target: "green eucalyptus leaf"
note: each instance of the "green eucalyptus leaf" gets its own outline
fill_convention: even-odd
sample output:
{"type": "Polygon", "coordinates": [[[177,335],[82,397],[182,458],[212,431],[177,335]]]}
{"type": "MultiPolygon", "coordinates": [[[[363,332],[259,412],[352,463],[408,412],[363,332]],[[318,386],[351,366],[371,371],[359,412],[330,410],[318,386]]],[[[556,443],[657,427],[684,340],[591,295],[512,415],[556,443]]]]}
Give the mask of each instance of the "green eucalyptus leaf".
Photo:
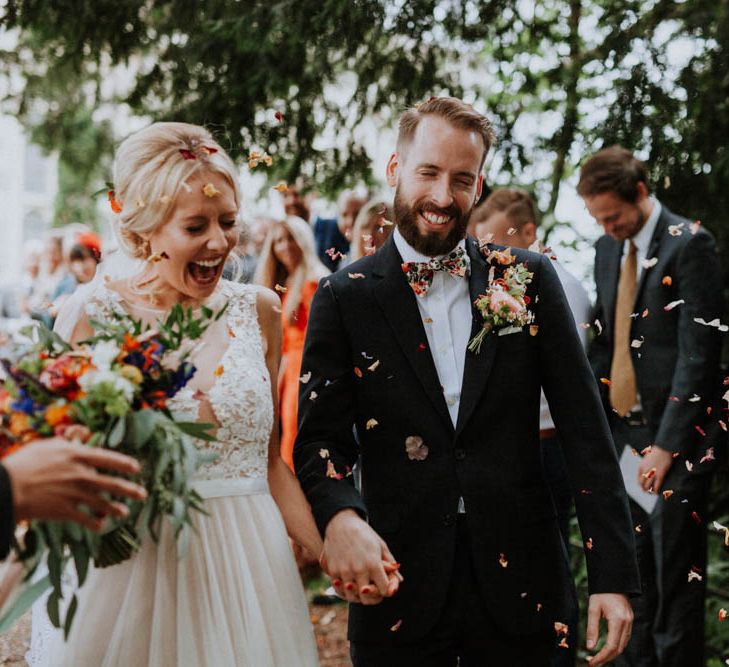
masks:
{"type": "Polygon", "coordinates": [[[74,594],[72,598],[66,614],[64,625],[64,639],[67,640],[70,632],[71,627],[78,605],[78,600],[76,595],[74,594]]]}

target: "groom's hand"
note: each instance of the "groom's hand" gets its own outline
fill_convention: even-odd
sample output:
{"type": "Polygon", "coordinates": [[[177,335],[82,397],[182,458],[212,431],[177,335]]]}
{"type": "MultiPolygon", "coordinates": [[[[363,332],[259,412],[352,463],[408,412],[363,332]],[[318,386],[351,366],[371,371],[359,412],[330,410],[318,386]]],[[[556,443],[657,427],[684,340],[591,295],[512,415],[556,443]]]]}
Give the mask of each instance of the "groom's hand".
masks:
{"type": "Polygon", "coordinates": [[[347,509],[339,512],[332,518],[326,528],[323,551],[320,560],[323,568],[332,579],[336,590],[348,601],[368,605],[376,604],[395,593],[401,578],[396,570],[390,572],[395,561],[386,544],[380,537],[354,510],[347,509]]]}
{"type": "Polygon", "coordinates": [[[622,594],[604,593],[589,596],[588,621],[586,635],[588,650],[592,650],[597,644],[599,632],[600,619],[605,617],[608,627],[608,634],[606,642],[602,649],[594,656],[588,659],[591,667],[605,664],[613,660],[624,651],[630,638],[633,620],[633,612],[627,596],[622,594]]]}

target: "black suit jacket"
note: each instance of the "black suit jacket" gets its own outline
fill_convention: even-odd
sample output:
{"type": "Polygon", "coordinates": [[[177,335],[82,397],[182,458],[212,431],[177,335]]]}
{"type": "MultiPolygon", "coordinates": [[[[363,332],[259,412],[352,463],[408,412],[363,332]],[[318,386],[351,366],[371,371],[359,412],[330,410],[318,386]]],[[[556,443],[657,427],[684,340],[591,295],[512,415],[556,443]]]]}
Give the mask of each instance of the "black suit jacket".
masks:
{"type": "MultiPolygon", "coordinates": [[[[706,439],[695,427],[707,430],[706,408],[716,404],[721,341],[719,329],[694,322],[697,317],[708,322],[721,316],[723,309],[721,272],[716,244],[710,233],[701,227],[693,234],[688,220],[676,215],[663,206],[647,254],[647,259],[658,258],[655,265],[642,271],[638,285],[630,340],[642,341],[641,347],[630,347],[643,411],[656,445],[690,459],[696,457],[697,449],[706,445],[706,439]],[[681,304],[666,312],[667,304],[682,300],[681,304]],[[663,283],[666,276],[670,276],[670,284],[663,283]],[[701,397],[699,401],[689,401],[694,396],[701,397]],[[669,229],[676,225],[673,235],[669,229]]],[[[597,378],[609,378],[614,336],[614,316],[623,244],[608,236],[602,236],[596,244],[595,277],[597,292],[595,316],[602,324],[602,333],[595,338],[590,349],[590,359],[597,378]]],[[[606,410],[610,412],[607,387],[603,385],[603,397],[606,410]]],[[[711,428],[718,435],[719,429],[712,424],[711,428]]]]}
{"type": "MultiPolygon", "coordinates": [[[[376,606],[351,605],[350,639],[372,641],[415,641],[432,628],[444,603],[451,578],[459,496],[464,498],[472,552],[485,602],[497,624],[515,634],[530,634],[563,619],[565,596],[573,594],[572,582],[540,459],[539,426],[540,389],[543,385],[565,449],[583,535],[593,543],[586,552],[591,592],[636,592],[639,588],[627,500],[596,384],[585,356],[561,284],[547,257],[514,249],[518,261],[526,262],[535,275],[528,291],[539,331],[487,336],[479,354],[466,352],[459,416],[454,429],[446,405],[414,295],[401,269],[401,258],[391,238],[380,251],[323,280],[312,302],[302,368],[312,378],[300,390],[299,433],[293,454],[296,470],[322,533],[332,516],[343,508],[356,508],[385,540],[401,565],[405,581],[396,595],[376,606]],[[409,460],[405,442],[409,436],[420,436],[430,452],[424,461],[409,460]],[[358,493],[347,474],[361,452],[362,496],[358,493]],[[343,479],[327,476],[328,462],[343,479]],[[396,633],[389,630],[400,619],[402,624],[396,633]]],[[[466,243],[471,260],[470,292],[472,300],[486,289],[489,267],[470,236],[466,243]]],[[[481,319],[474,309],[472,334],[481,328],[481,319]]]]}
{"type": "Polygon", "coordinates": [[[12,494],[11,483],[7,472],[4,466],[0,465],[0,559],[5,558],[9,552],[13,536],[15,525],[12,500],[12,494]]]}

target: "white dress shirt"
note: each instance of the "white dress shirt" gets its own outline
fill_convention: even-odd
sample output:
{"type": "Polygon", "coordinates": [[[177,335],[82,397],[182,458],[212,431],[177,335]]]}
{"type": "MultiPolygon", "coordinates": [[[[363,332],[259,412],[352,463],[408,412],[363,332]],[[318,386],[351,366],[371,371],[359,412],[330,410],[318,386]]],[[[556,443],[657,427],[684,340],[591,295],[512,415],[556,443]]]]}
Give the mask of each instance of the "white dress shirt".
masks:
{"type": "MultiPolygon", "coordinates": [[[[576,325],[583,348],[587,346],[587,330],[579,324],[589,323],[591,306],[588,293],[579,281],[561,265],[558,261],[554,260],[552,264],[556,271],[563,288],[576,325]]],[[[554,429],[555,425],[552,419],[544,392],[542,390],[540,406],[540,430],[554,429]]]]}
{"type": "Polygon", "coordinates": [[[624,262],[629,252],[629,244],[631,240],[636,246],[637,272],[638,281],[644,269],[643,262],[647,259],[652,259],[646,256],[662,209],[660,202],[656,198],[651,197],[653,208],[647,220],[639,232],[630,239],[626,239],[623,243],[623,251],[621,261],[621,267],[624,262]]]}
{"type": "MultiPolygon", "coordinates": [[[[472,326],[472,313],[468,277],[453,276],[448,271],[435,271],[432,283],[426,294],[415,297],[423,323],[436,370],[454,428],[457,422],[465,362],[466,350],[472,326]]],[[[419,253],[408,244],[396,228],[393,233],[395,244],[404,262],[427,262],[432,258],[419,253]]],[[[462,496],[459,500],[457,510],[459,514],[465,513],[465,505],[462,496]]],[[[465,250],[465,238],[457,244],[465,250]]]]}
{"type": "MultiPolygon", "coordinates": [[[[472,312],[470,300],[468,277],[453,276],[446,271],[435,271],[432,284],[425,295],[415,296],[437,373],[454,427],[457,421],[463,377],[466,351],[472,324],[472,312]]],[[[411,247],[396,228],[393,234],[395,244],[404,262],[428,262],[431,258],[420,253],[411,247]]],[[[465,250],[465,240],[461,240],[458,245],[465,250]]]]}

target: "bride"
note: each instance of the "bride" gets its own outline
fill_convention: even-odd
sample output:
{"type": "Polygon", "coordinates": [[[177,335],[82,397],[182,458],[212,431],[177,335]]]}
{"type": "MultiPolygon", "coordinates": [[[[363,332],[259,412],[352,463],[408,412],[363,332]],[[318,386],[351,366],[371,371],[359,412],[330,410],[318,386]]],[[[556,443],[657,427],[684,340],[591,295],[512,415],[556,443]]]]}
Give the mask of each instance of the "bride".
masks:
{"type": "Polygon", "coordinates": [[[153,325],[178,303],[195,308],[205,305],[217,310],[227,303],[225,315],[209,327],[191,359],[198,370],[188,386],[170,400],[170,409],[186,419],[212,423],[217,427],[217,441],[200,445],[214,448],[218,460],[198,470],[195,487],[205,499],[206,516],[196,515],[194,533],[185,556],[178,559],[178,546],[167,525],[158,544],[148,539],[133,558],[111,568],[92,571],[80,591],[78,611],[67,643],[42,614],[34,611],[32,648],[28,658],[30,665],[107,666],[310,666],[319,663],[304,594],[286,533],[312,553],[321,553],[321,538],[297,481],[279,455],[276,384],[281,348],[280,299],[267,289],[220,280],[224,265],[239,236],[237,220],[240,198],[233,162],[204,128],[181,123],[157,123],[122,142],[115,163],[117,235],[129,260],[121,273],[107,272],[67,302],[55,329],[73,344],[92,334],[90,320],[107,318],[119,310],[153,325]]]}

